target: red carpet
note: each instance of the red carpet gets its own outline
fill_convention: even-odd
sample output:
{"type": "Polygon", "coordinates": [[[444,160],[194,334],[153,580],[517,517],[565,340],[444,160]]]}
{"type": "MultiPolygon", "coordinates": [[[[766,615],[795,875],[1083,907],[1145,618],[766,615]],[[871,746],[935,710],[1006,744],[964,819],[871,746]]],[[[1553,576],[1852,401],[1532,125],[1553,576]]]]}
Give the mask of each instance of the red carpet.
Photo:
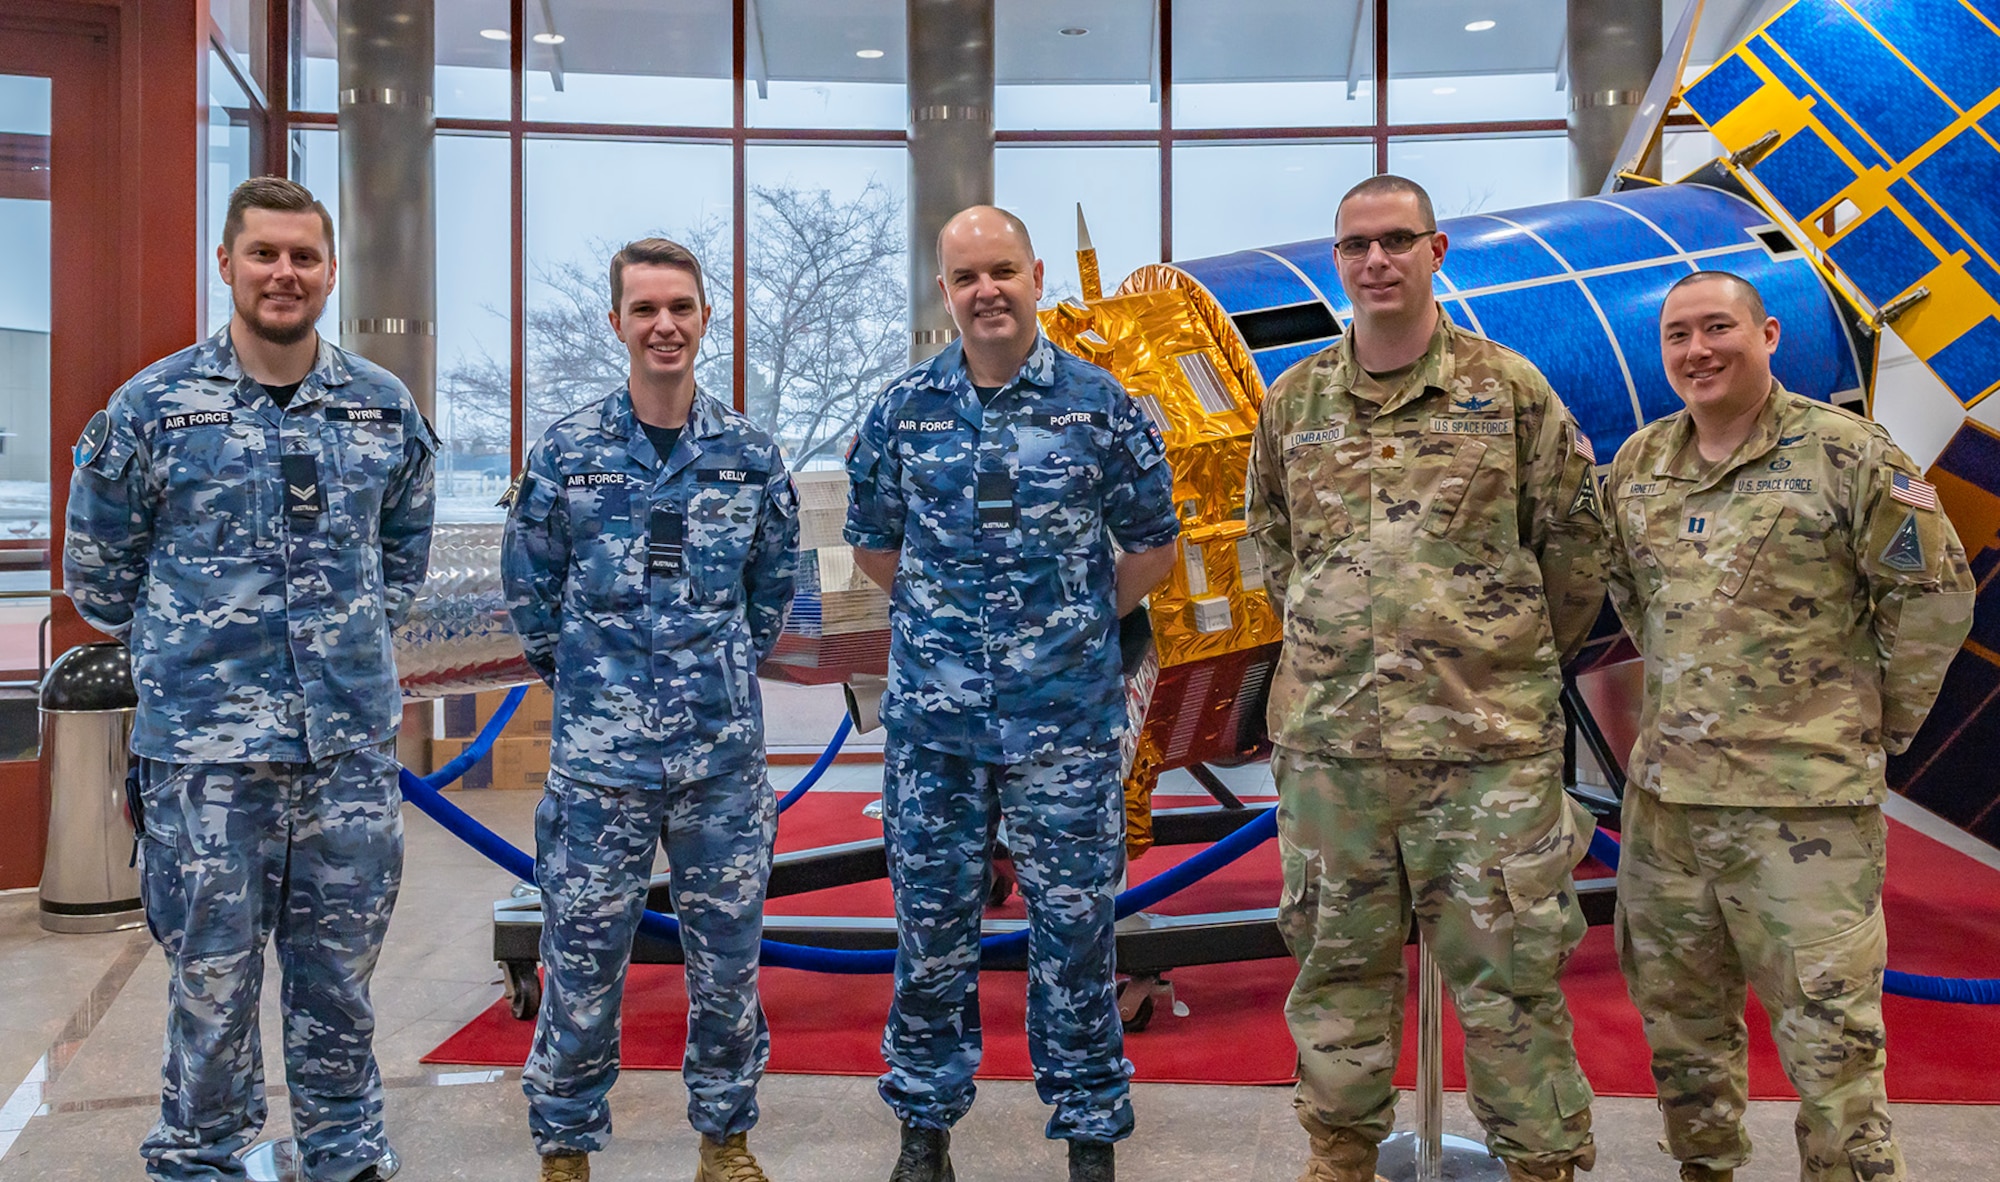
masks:
{"type": "MultiPolygon", "coordinates": [[[[1126,1052],[1142,1081],[1280,1085],[1293,1079],[1293,1049],[1281,1012],[1293,971],[1287,960],[1181,969],[1171,975],[1177,996],[1191,1012],[1183,1019],[1159,1009],[1149,1029],[1126,1036],[1126,1052]]],[[[2000,977],[2000,874],[1900,824],[1892,824],[1887,902],[1893,967],[1913,974],[2000,977]]],[[[883,1070],[877,1045],[891,990],[888,977],[833,977],[771,968],[763,973],[763,996],[773,1029],[773,1072],[873,1075],[883,1070]]],[[[2000,1009],[1888,998],[1890,1093],[1899,1102],[2000,1103],[2000,1074],[1990,1067],[2000,1043],[2000,1009]]],[[[1602,1095],[1653,1095],[1640,1023],[1617,970],[1609,927],[1593,928],[1566,973],[1565,987],[1577,1024],[1579,1057],[1594,1087],[1602,1095]]],[[[678,966],[636,966],[627,984],[623,1065],[635,1069],[678,1069],[685,1032],[684,981],[678,966]]],[[[987,973],[981,991],[986,1051],[982,1078],[1031,1079],[1024,1032],[1025,974],[987,973]]],[[[1270,844],[1158,908],[1166,914],[1270,907],[1276,899],[1276,849],[1270,844]]],[[[429,1063],[519,1066],[526,1057],[533,1024],[515,1021],[500,1001],[425,1056],[429,1063]]],[[[787,850],[864,837],[872,824],[858,815],[864,796],[832,793],[804,798],[780,826],[779,849],[787,850]]],[[[887,884],[871,882],[772,902],[773,914],[887,914],[887,884]]],[[[1758,1099],[1791,1098],[1760,1008],[1751,1002],[1751,1094],[1758,1099]]],[[[1463,1088],[1462,1044],[1449,1017],[1446,1022],[1446,1087],[1463,1088]]],[[[1160,872],[1194,849],[1162,849],[1133,864],[1135,881],[1160,872]]],[[[1413,1030],[1397,1075],[1399,1087],[1414,1084],[1413,1030]]],[[[1002,913],[1020,915],[1018,898],[1002,913]]]]}

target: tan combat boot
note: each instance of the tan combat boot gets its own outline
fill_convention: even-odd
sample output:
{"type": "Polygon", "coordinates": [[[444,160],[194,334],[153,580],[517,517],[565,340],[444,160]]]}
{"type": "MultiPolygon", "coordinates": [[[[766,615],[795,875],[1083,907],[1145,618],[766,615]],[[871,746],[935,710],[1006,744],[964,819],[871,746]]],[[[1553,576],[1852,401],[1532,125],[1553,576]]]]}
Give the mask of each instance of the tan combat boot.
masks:
{"type": "Polygon", "coordinates": [[[1333,1129],[1325,1135],[1310,1134],[1311,1156],[1297,1182],[1384,1182],[1376,1173],[1378,1145],[1350,1129],[1333,1129]]]}
{"type": "Polygon", "coordinates": [[[1595,1164],[1596,1150],[1594,1143],[1585,1145],[1575,1158],[1559,1162],[1539,1161],[1535,1162],[1507,1161],[1509,1182],[1575,1182],[1577,1171],[1589,1171],[1595,1164]]]}
{"type": "Polygon", "coordinates": [[[1733,1182],[1734,1173],[1732,1168],[1718,1168],[1689,1163],[1684,1163],[1680,1166],[1679,1177],[1682,1182],[1733,1182]]]}
{"type": "Polygon", "coordinates": [[[770,1182],[747,1146],[747,1133],[735,1133],[719,1143],[704,1135],[701,1139],[699,1161],[693,1182],[770,1182]]]}
{"type": "Polygon", "coordinates": [[[564,1153],[541,1157],[540,1182],[589,1182],[590,1174],[587,1155],[582,1153],[564,1153]]]}

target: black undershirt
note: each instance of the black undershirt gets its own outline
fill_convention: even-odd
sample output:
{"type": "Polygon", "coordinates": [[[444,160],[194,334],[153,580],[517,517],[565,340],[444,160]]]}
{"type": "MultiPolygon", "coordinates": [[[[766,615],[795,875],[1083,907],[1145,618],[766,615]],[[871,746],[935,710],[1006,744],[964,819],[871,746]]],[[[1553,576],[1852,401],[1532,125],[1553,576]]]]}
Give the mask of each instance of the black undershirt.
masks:
{"type": "Polygon", "coordinates": [[[989,406],[1004,386],[982,386],[975,384],[973,388],[983,405],[989,406]]]}
{"type": "Polygon", "coordinates": [[[267,395],[281,410],[286,408],[302,384],[304,379],[286,385],[276,386],[260,383],[267,395]]]}
{"type": "Polygon", "coordinates": [[[641,420],[640,425],[651,442],[663,465],[667,462],[685,426],[665,427],[647,423],[641,420]]]}

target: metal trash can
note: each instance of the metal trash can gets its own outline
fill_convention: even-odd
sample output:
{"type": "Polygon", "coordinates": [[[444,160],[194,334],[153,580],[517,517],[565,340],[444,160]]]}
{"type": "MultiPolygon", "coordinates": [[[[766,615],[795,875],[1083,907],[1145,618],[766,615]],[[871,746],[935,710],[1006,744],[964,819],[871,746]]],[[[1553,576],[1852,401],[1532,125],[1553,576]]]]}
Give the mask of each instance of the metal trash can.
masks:
{"type": "Polygon", "coordinates": [[[39,890],[41,924],[49,932],[96,933],[138,926],[144,920],[139,871],[133,864],[134,828],[126,797],[130,739],[137,705],[128,652],[122,643],[102,642],[69,649],[50,666],[41,689],[42,748],[48,828],[45,862],[39,890]]]}

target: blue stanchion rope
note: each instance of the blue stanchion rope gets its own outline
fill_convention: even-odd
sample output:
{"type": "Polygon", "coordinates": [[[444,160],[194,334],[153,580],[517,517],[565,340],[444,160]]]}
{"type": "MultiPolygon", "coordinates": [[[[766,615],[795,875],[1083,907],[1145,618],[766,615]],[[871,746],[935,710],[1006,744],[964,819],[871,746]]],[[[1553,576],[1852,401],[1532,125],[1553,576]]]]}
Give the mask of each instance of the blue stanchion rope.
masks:
{"type": "MultiPolygon", "coordinates": [[[[535,881],[534,860],[477,821],[442,795],[442,790],[485,756],[526,693],[525,687],[514,688],[466,751],[426,779],[401,768],[400,781],[405,798],[436,822],[509,873],[524,881],[535,881]]],[[[1114,912],[1118,919],[1148,907],[1231,863],[1276,834],[1276,809],[1270,807],[1228,836],[1198,854],[1118,896],[1114,912]]],[[[760,951],[760,964],[831,974],[864,975],[893,972],[895,953],[892,949],[862,951],[827,949],[763,940],[760,951]]],[[[657,939],[679,941],[679,924],[672,916],[648,910],[641,915],[640,930],[657,939]]],[[[980,945],[983,956],[1013,955],[1026,947],[1027,930],[984,938],[980,945]]],[[[823,772],[849,729],[846,721],[813,771],[823,772]]]]}
{"type": "MultiPolygon", "coordinates": [[[[1952,978],[1912,974],[1886,969],[1883,986],[1886,994],[1924,1000],[1967,1004],[1990,1005],[2000,1004],[2000,979],[1952,978]]],[[[1591,856],[1615,870],[1620,866],[1621,842],[1602,829],[1597,829],[1591,838],[1589,852],[1591,856]]]]}
{"type": "Polygon", "coordinates": [[[802,798],[818,781],[832,764],[851,732],[852,726],[851,716],[843,712],[840,722],[834,735],[822,753],[798,784],[777,802],[777,813],[781,816],[802,798]]]}

